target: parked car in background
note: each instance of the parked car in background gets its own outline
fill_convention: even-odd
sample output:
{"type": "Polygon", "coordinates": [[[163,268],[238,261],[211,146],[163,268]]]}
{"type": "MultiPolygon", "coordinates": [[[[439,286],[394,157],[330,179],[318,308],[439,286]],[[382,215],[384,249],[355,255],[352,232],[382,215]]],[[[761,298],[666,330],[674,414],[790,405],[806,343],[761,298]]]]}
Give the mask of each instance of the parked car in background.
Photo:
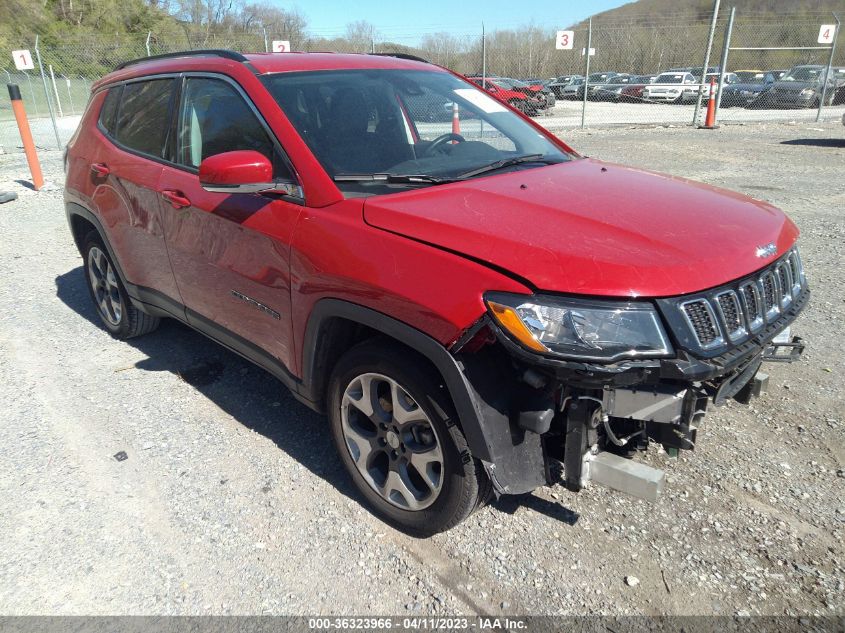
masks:
{"type": "Polygon", "coordinates": [[[540,100],[540,104],[535,110],[535,112],[554,106],[555,98],[552,92],[540,83],[530,84],[515,78],[505,77],[498,77],[496,81],[514,91],[520,92],[526,95],[540,100]]]}
{"type": "MultiPolygon", "coordinates": [[[[777,81],[754,102],[754,107],[765,108],[813,108],[818,107],[821,101],[827,65],[798,65],[791,69],[777,81]]],[[[827,80],[827,87],[825,91],[825,105],[831,105],[837,98],[838,89],[845,83],[845,73],[838,74],[834,68],[827,80]]]]}
{"type": "Polygon", "coordinates": [[[541,98],[535,95],[533,91],[529,91],[517,90],[511,87],[510,82],[501,77],[493,78],[487,77],[485,82],[481,77],[476,76],[466,78],[480,87],[483,83],[488,93],[498,100],[508,104],[520,111],[528,115],[535,115],[546,106],[545,98],[541,98]]]}
{"type": "Polygon", "coordinates": [[[720,105],[721,107],[746,106],[753,103],[775,83],[775,77],[770,73],[764,72],[736,71],[736,75],[739,81],[723,87],[720,105]]]}
{"type": "Polygon", "coordinates": [[[621,93],[624,88],[635,82],[636,76],[634,75],[621,73],[614,76],[606,83],[601,83],[589,86],[589,99],[597,101],[620,101],[621,93]]]}
{"type": "MultiPolygon", "coordinates": [[[[591,73],[585,82],[585,85],[591,86],[601,85],[609,83],[613,78],[619,74],[618,72],[605,71],[603,72],[599,72],[591,73]]],[[[584,98],[584,85],[581,85],[578,90],[577,97],[579,100],[584,98]]]]}
{"type": "Polygon", "coordinates": [[[547,87],[543,81],[537,79],[531,80],[523,80],[507,78],[503,78],[500,80],[509,82],[514,89],[525,91],[527,95],[529,90],[535,95],[544,99],[546,109],[554,107],[556,100],[554,93],[551,89],[547,87]]]}
{"type": "Polygon", "coordinates": [[[560,99],[564,98],[563,91],[564,87],[571,83],[573,79],[578,78],[584,79],[579,75],[563,75],[565,76],[560,76],[546,84],[546,87],[550,89],[555,94],[556,98],[560,99]]]}
{"type": "Polygon", "coordinates": [[[583,99],[583,93],[581,90],[585,82],[585,78],[581,76],[577,76],[572,78],[561,90],[562,99],[577,99],[580,93],[583,99]]]}
{"type": "Polygon", "coordinates": [[[625,102],[643,102],[643,91],[646,86],[656,81],[658,75],[640,75],[634,77],[632,81],[623,87],[619,96],[619,100],[625,102]]]}
{"type": "MultiPolygon", "coordinates": [[[[718,86],[720,79],[720,74],[718,73],[708,73],[698,87],[689,89],[693,94],[693,100],[696,100],[698,91],[701,91],[703,102],[709,101],[710,95],[710,90],[711,80],[714,85],[714,89],[718,90],[718,86]]],[[[736,84],[739,80],[737,74],[732,72],[727,72],[722,79],[724,84],[723,93],[726,86],[730,86],[736,84]]]]}
{"type": "Polygon", "coordinates": [[[694,101],[700,85],[692,73],[688,72],[667,72],[659,75],[653,84],[646,85],[643,90],[643,99],[647,101],[658,102],[681,103],[687,101],[694,101]]]}

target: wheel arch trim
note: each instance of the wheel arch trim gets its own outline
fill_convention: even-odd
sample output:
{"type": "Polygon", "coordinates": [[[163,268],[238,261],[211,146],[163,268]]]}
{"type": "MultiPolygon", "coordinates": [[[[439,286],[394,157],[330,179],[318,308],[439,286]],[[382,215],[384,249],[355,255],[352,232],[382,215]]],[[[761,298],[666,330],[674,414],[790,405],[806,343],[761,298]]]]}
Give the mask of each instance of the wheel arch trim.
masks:
{"type": "Polygon", "coordinates": [[[328,381],[328,369],[320,356],[318,343],[326,325],[332,318],[339,318],[362,325],[387,336],[415,350],[432,363],[444,381],[454,405],[470,450],[476,458],[490,462],[492,452],[484,431],[484,422],[482,410],[474,396],[474,392],[457,359],[439,342],[425,333],[387,315],[361,305],[337,299],[325,298],[315,304],[308,319],[303,344],[301,395],[312,401],[323,401],[328,381]]]}

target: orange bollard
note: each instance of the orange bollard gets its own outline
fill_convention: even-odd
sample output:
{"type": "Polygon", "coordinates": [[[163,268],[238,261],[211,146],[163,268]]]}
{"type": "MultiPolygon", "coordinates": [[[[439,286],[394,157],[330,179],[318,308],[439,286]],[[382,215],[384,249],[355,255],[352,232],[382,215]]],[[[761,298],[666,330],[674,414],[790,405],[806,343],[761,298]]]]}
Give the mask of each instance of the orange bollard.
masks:
{"type": "Polygon", "coordinates": [[[715,108],[716,98],[715,79],[711,77],[709,88],[709,98],[704,126],[699,126],[700,129],[716,129],[715,120],[715,108]]]}
{"type": "MultiPolygon", "coordinates": [[[[460,134],[460,130],[459,107],[457,102],[453,102],[452,115],[452,134],[460,134]]],[[[459,142],[457,141],[453,141],[453,144],[459,142]]]]}
{"type": "Polygon", "coordinates": [[[37,155],[36,150],[19,88],[16,84],[7,84],[8,89],[13,111],[19,130],[29,168],[32,176],[33,184],[35,190],[40,190],[44,183],[43,175],[37,155]]]}

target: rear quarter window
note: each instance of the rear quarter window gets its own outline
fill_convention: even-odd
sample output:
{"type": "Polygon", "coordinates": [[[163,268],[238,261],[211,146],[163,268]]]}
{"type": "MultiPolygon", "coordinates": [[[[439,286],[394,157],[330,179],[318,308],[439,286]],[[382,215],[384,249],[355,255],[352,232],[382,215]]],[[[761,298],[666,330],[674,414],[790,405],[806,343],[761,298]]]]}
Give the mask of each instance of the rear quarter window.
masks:
{"type": "Polygon", "coordinates": [[[122,85],[108,89],[99,116],[99,124],[102,129],[109,134],[113,134],[118,107],[123,86],[122,85]]]}
{"type": "Polygon", "coordinates": [[[170,112],[173,90],[175,84],[174,80],[168,78],[134,82],[125,85],[122,92],[113,136],[121,144],[132,150],[160,158],[164,156],[166,142],[171,120],[170,112]]]}

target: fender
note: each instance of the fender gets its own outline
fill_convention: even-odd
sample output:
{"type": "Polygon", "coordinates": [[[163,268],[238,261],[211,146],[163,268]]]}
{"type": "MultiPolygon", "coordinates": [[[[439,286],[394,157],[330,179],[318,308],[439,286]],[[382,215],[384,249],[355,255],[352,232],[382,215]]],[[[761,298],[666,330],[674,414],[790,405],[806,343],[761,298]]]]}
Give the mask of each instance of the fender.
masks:
{"type": "Polygon", "coordinates": [[[364,325],[384,334],[412,348],[428,359],[440,373],[453,401],[471,452],[476,457],[484,461],[491,462],[493,452],[485,434],[482,410],[473,395],[474,391],[468,381],[457,359],[440,343],[426,334],[404,323],[384,314],[357,304],[335,299],[326,298],[318,301],[312,310],[307,324],[303,347],[303,371],[300,395],[310,401],[320,401],[325,390],[327,378],[327,369],[317,354],[317,343],[327,321],[332,318],[341,318],[364,325]]]}
{"type": "Polygon", "coordinates": [[[73,233],[72,220],[73,216],[79,216],[90,222],[98,233],[117,271],[119,277],[134,306],[141,311],[154,316],[167,317],[174,317],[186,323],[185,308],[178,301],[152,289],[137,285],[128,281],[116,253],[111,244],[100,220],[93,212],[78,203],[66,202],[66,216],[78,249],[81,251],[82,244],[77,241],[77,236],[73,233]]]}

